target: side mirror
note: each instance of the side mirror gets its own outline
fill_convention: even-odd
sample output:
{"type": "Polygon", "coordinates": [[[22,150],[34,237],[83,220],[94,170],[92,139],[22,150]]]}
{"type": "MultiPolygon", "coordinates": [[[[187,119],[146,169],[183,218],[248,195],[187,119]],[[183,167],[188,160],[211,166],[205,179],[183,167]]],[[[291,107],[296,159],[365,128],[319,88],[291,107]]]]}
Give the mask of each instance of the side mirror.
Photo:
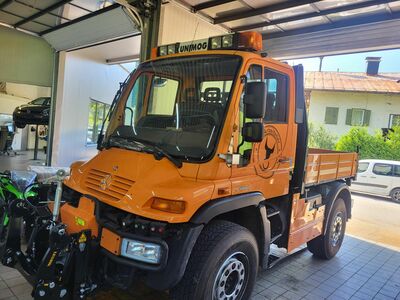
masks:
{"type": "Polygon", "coordinates": [[[260,122],[249,122],[245,123],[242,129],[242,135],[245,141],[248,142],[260,142],[263,140],[264,134],[264,127],[262,123],[260,122]]]}
{"type": "Polygon", "coordinates": [[[246,84],[246,93],[244,96],[245,113],[245,117],[253,119],[264,118],[266,106],[266,84],[263,82],[250,82],[246,84]]]}

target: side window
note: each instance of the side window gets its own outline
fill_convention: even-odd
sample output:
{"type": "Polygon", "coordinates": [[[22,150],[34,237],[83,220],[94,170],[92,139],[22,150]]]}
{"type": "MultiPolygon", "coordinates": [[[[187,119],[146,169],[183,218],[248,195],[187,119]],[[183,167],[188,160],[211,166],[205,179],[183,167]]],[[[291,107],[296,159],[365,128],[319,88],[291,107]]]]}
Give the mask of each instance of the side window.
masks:
{"type": "Polygon", "coordinates": [[[287,121],[288,100],[289,92],[289,79],[287,75],[280,73],[267,69],[265,69],[265,74],[264,79],[267,86],[267,101],[264,122],[271,123],[286,123],[287,121]]]}
{"type": "MultiPolygon", "coordinates": [[[[248,70],[246,74],[246,78],[247,82],[252,82],[256,81],[261,82],[262,80],[262,66],[258,65],[251,65],[248,70]]],[[[244,90],[243,91],[240,100],[240,110],[239,119],[240,119],[239,123],[240,128],[239,133],[243,127],[243,110],[244,106],[243,102],[244,90]]],[[[248,142],[244,142],[242,146],[240,147],[239,152],[239,153],[243,155],[244,154],[246,150],[251,150],[252,148],[252,143],[248,142]]],[[[243,143],[242,142],[242,137],[240,134],[239,139],[239,144],[243,143]]],[[[248,121],[252,121],[250,120],[245,120],[248,121]]]]}
{"type": "Polygon", "coordinates": [[[361,173],[367,171],[368,167],[369,167],[369,163],[364,162],[360,162],[362,163],[359,163],[357,173],[361,173]]]}
{"type": "Polygon", "coordinates": [[[133,126],[140,116],[138,115],[134,115],[134,113],[140,112],[143,105],[144,100],[150,77],[147,73],[142,73],[138,79],[136,80],[134,85],[128,97],[125,105],[124,118],[124,125],[133,126]]]}
{"type": "Polygon", "coordinates": [[[398,177],[400,177],[400,165],[394,165],[393,168],[394,166],[393,171],[393,176],[398,177]]]}
{"type": "Polygon", "coordinates": [[[373,168],[373,173],[377,175],[388,176],[392,176],[392,165],[388,164],[378,163],[376,163],[373,168]]]}
{"type": "Polygon", "coordinates": [[[155,76],[152,82],[152,88],[149,100],[148,114],[157,115],[167,115],[172,116],[173,114],[178,90],[179,82],[176,80],[155,76]]]}

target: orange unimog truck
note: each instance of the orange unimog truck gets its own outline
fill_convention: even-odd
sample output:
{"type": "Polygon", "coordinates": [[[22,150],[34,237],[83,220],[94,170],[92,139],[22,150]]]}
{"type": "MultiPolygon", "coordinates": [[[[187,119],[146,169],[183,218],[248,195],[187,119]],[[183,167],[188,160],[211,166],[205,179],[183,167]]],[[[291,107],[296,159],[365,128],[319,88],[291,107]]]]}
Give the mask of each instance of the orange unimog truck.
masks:
{"type": "Polygon", "coordinates": [[[70,279],[59,280],[62,276],[43,275],[57,262],[65,269],[67,263],[61,246],[49,250],[38,273],[34,293],[35,299],[43,299],[51,294],[50,284],[75,296],[83,297],[95,288],[110,285],[126,288],[141,280],[153,289],[168,290],[172,299],[249,299],[260,267],[264,269],[272,267],[281,258],[271,249],[284,248],[289,255],[305,243],[314,256],[331,259],[339,250],[343,241],[347,221],[351,216],[352,201],[349,186],[356,174],[357,154],[307,148],[307,125],[302,65],[293,67],[267,57],[261,50],[261,36],[253,31],[214,37],[198,41],[161,46],[154,50],[152,59],[141,64],[122,86],[110,109],[105,131],[99,134],[99,153],[90,161],[73,163],[70,176],[64,182],[59,224],[63,226],[59,235],[75,236],[74,245],[87,245],[85,259],[77,258],[70,279]],[[72,290],[71,280],[82,289],[72,290]]]}

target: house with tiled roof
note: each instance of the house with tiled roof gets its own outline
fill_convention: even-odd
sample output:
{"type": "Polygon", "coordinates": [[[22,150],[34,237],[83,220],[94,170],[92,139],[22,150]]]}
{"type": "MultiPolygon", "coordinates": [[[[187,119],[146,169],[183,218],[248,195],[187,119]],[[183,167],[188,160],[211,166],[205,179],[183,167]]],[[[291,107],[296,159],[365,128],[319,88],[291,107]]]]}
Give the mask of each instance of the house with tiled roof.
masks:
{"type": "Polygon", "coordinates": [[[309,120],[314,123],[320,124],[324,124],[327,129],[338,136],[344,134],[353,126],[365,126],[370,133],[374,133],[377,129],[390,128],[396,125],[400,125],[400,73],[379,73],[380,57],[367,57],[367,71],[363,73],[339,72],[306,72],[305,77],[305,82],[306,100],[308,105],[309,115],[309,120]]]}

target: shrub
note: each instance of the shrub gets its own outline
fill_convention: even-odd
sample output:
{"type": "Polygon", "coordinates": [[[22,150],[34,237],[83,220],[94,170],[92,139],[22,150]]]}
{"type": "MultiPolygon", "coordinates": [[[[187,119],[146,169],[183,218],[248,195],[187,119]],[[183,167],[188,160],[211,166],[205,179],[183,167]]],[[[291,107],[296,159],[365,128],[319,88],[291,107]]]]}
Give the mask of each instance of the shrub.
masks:
{"type": "Polygon", "coordinates": [[[396,127],[384,138],[381,131],[379,130],[373,135],[369,134],[366,128],[358,127],[352,127],[349,132],[341,137],[340,138],[336,145],[336,150],[343,151],[356,151],[358,147],[361,160],[362,159],[377,159],[400,160],[400,127],[396,127]]]}
{"type": "Polygon", "coordinates": [[[336,136],[331,134],[327,131],[323,125],[316,125],[310,122],[309,126],[308,147],[315,148],[333,150],[335,147],[335,143],[337,139],[337,137],[336,136]]]}

